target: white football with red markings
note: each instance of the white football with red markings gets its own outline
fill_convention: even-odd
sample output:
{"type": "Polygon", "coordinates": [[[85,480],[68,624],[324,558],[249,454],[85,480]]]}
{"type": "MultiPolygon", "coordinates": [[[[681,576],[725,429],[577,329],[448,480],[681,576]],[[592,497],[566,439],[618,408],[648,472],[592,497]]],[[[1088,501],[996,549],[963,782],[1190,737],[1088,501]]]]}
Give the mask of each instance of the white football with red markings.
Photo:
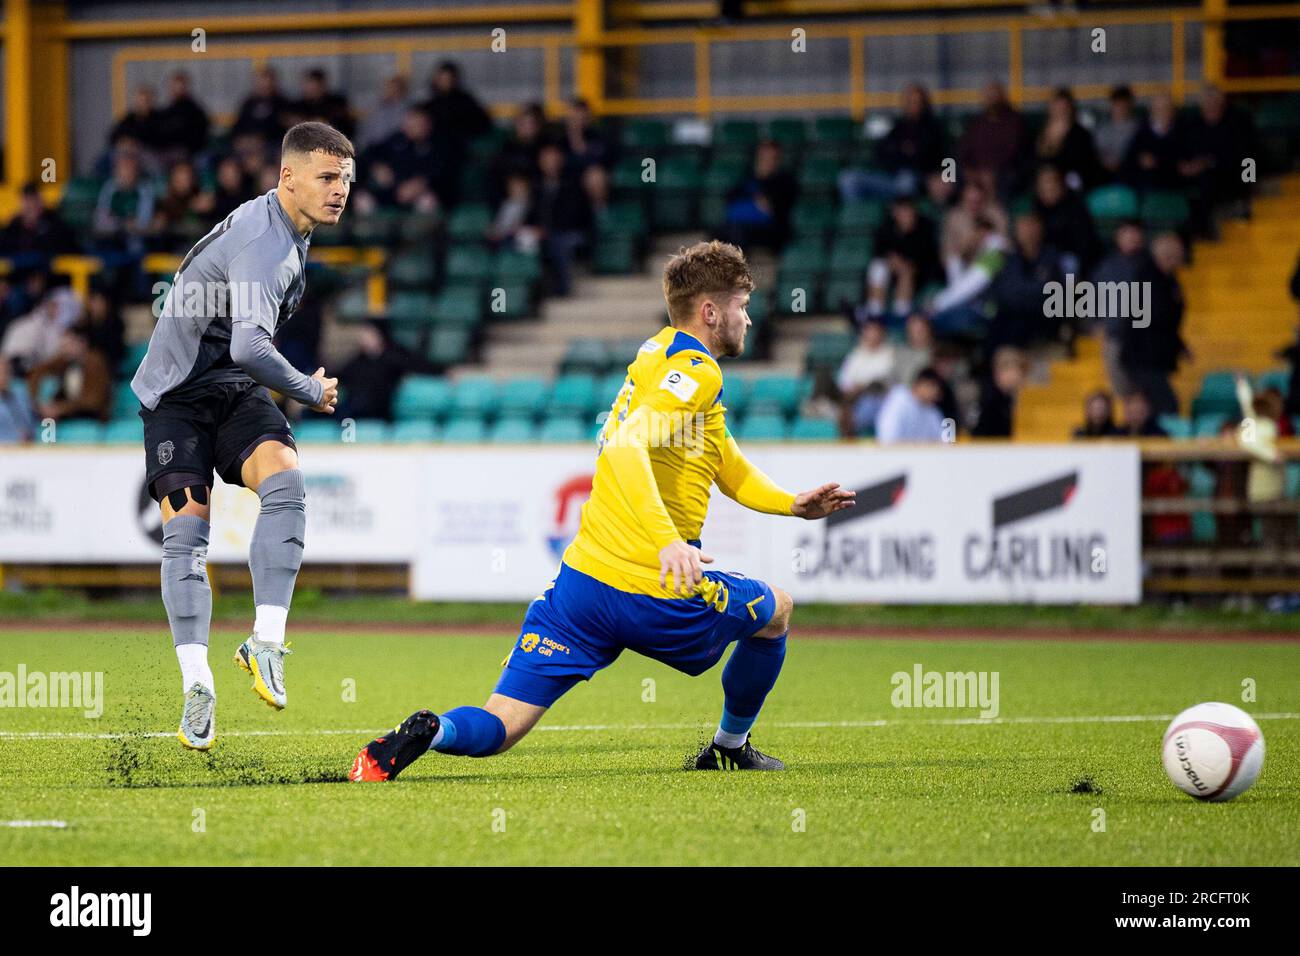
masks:
{"type": "Polygon", "coordinates": [[[1209,702],[1189,707],[1174,718],[1164,735],[1162,753],[1164,769],[1173,783],[1183,791],[1200,800],[1218,802],[1232,799],[1247,790],[1257,779],[1262,768],[1265,750],[1263,736],[1256,722],[1240,708],[1225,703],[1209,702]]]}

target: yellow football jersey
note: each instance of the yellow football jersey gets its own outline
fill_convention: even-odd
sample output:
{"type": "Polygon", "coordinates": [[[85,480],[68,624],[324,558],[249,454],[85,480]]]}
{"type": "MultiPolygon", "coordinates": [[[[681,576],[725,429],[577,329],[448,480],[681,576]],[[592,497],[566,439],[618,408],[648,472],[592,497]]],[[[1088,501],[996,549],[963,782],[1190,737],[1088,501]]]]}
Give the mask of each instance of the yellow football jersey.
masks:
{"type": "Polygon", "coordinates": [[[669,325],[641,346],[602,430],[591,496],[583,507],[579,531],[562,558],[565,564],[620,590],[669,598],[681,596],[659,583],[659,550],[676,540],[697,541],[701,536],[713,483],[741,503],[769,513],[789,513],[794,497],[778,488],[746,461],[726,431],[722,373],[717,362],[700,339],[669,325]]]}

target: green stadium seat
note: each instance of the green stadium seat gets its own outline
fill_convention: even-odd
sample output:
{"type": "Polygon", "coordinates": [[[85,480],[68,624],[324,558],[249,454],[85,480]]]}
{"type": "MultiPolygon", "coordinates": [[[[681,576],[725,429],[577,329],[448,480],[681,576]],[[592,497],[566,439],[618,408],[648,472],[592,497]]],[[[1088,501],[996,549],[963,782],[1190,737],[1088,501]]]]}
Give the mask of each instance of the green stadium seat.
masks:
{"type": "Polygon", "coordinates": [[[605,340],[589,338],[575,338],[569,342],[560,365],[560,372],[565,373],[583,372],[594,374],[603,374],[611,366],[611,357],[609,344],[605,340]]]}
{"type": "Polygon", "coordinates": [[[462,364],[469,361],[471,348],[471,331],[466,328],[435,328],[430,332],[427,354],[430,361],[442,367],[448,367],[462,364]]]}
{"type": "Polygon", "coordinates": [[[883,203],[863,200],[846,203],[840,208],[836,226],[836,233],[839,238],[850,236],[871,237],[879,226],[884,222],[886,215],[886,208],[883,203]]]}
{"type": "Polygon", "coordinates": [[[813,335],[805,359],[805,370],[810,374],[820,369],[833,371],[838,369],[847,355],[853,348],[856,337],[850,332],[818,332],[813,335]]]}
{"type": "Polygon", "coordinates": [[[503,249],[496,258],[493,273],[496,285],[500,286],[507,283],[534,282],[540,279],[542,274],[541,258],[536,254],[523,252],[515,249],[503,249]]]}
{"type": "Polygon", "coordinates": [[[813,125],[813,136],[816,141],[826,143],[849,143],[858,138],[860,124],[851,117],[841,116],[824,116],[815,118],[813,125]]]}
{"type": "Polygon", "coordinates": [[[598,402],[611,406],[626,382],[627,374],[624,370],[610,371],[600,378],[597,384],[596,391],[598,402]]]}
{"type": "Polygon", "coordinates": [[[1192,414],[1194,418],[1207,413],[1219,413],[1225,415],[1240,414],[1240,409],[1236,394],[1235,377],[1233,373],[1228,371],[1217,371],[1206,374],[1202,381],[1200,389],[1192,404],[1192,414]]]}
{"type": "Polygon", "coordinates": [[[493,263],[486,249],[481,247],[465,245],[453,247],[447,254],[445,272],[447,280],[481,284],[487,281],[493,263]]]}
{"type": "Polygon", "coordinates": [[[111,418],[115,420],[138,416],[141,405],[131,388],[130,381],[120,382],[113,387],[111,418]]]}
{"type": "Polygon", "coordinates": [[[131,417],[112,421],[105,426],[102,439],[106,444],[121,445],[130,445],[143,443],[144,433],[143,419],[136,415],[131,417]]]}
{"type": "Polygon", "coordinates": [[[780,374],[763,376],[752,380],[748,400],[748,414],[778,414],[788,418],[793,416],[806,393],[806,384],[804,378],[780,374]]]}
{"type": "Polygon", "coordinates": [[[737,436],[738,440],[747,441],[783,441],[788,439],[790,430],[784,418],[779,415],[758,413],[748,415],[742,420],[737,436]]]}
{"type": "Polygon", "coordinates": [[[392,427],[391,440],[395,443],[411,443],[436,441],[438,437],[438,430],[435,422],[424,420],[408,420],[396,422],[392,427]]]}
{"type": "Polygon", "coordinates": [[[431,420],[443,418],[451,407],[452,388],[445,378],[420,375],[407,375],[399,384],[393,400],[393,413],[398,420],[431,420]]]}
{"type": "Polygon", "coordinates": [[[624,158],[615,163],[610,176],[610,187],[616,197],[645,194],[655,183],[646,179],[648,167],[644,162],[648,155],[632,155],[624,158]]]}
{"type": "Polygon", "coordinates": [[[840,437],[837,423],[831,420],[822,418],[805,418],[801,417],[795,423],[790,432],[790,439],[796,441],[835,441],[840,437]]]}
{"type": "Polygon", "coordinates": [[[535,418],[545,410],[550,394],[550,384],[540,377],[519,377],[503,382],[500,389],[499,412],[502,417],[516,417],[535,418]]]}
{"type": "Polygon", "coordinates": [[[821,306],[826,311],[845,311],[863,300],[865,284],[865,269],[863,273],[858,275],[842,273],[831,274],[826,280],[822,289],[821,306]]]}
{"type": "Polygon", "coordinates": [[[99,422],[87,420],[71,420],[56,424],[53,436],[56,444],[76,445],[95,444],[104,441],[104,435],[105,427],[99,422]]]}
{"type": "Polygon", "coordinates": [[[450,241],[457,244],[478,243],[485,241],[485,234],[492,221],[491,208],[485,203],[461,203],[449,216],[447,222],[447,236],[450,241]]]}
{"type": "Polygon", "coordinates": [[[1148,228],[1154,231],[1171,230],[1180,230],[1190,218],[1190,206],[1185,196],[1176,192],[1153,192],[1146,194],[1143,198],[1140,209],[1141,218],[1148,228]]]}
{"type": "Polygon", "coordinates": [[[543,423],[536,438],[543,443],[579,443],[586,442],[589,437],[587,424],[581,419],[573,417],[549,418],[543,423]]]}
{"type": "Polygon", "coordinates": [[[148,340],[132,342],[128,344],[118,371],[119,376],[129,379],[133,377],[148,350],[148,340]]]}
{"type": "Polygon", "coordinates": [[[450,443],[458,443],[467,444],[484,442],[487,437],[487,430],[482,420],[478,418],[467,417],[465,418],[455,418],[449,421],[442,432],[442,441],[450,443]]]}
{"type": "Polygon", "coordinates": [[[380,444],[388,442],[392,436],[391,426],[385,421],[381,419],[360,419],[355,421],[352,433],[352,439],[354,443],[363,444],[380,444]]]}
{"type": "Polygon", "coordinates": [[[603,230],[598,235],[592,254],[592,269],[597,275],[627,275],[638,271],[640,267],[640,233],[603,230]]]}
{"type": "Polygon", "coordinates": [[[1258,374],[1254,387],[1258,391],[1263,391],[1269,388],[1277,388],[1284,396],[1288,393],[1291,375],[1290,371],[1285,369],[1275,369],[1258,374]]]}
{"type": "Polygon", "coordinates": [[[679,157],[668,160],[660,165],[652,209],[655,227],[660,230],[685,230],[695,227],[698,201],[703,179],[696,164],[679,157]]]}
{"type": "Polygon", "coordinates": [[[504,282],[491,290],[488,299],[487,317],[494,320],[507,320],[529,318],[533,313],[533,283],[525,281],[504,282]]]}
{"type": "Polygon", "coordinates": [[[585,418],[593,413],[600,402],[596,392],[596,381],[591,375],[575,373],[562,375],[554,382],[548,406],[549,417],[566,416],[585,418]]]}
{"type": "Polygon", "coordinates": [[[1140,209],[1138,197],[1134,189],[1121,185],[1109,185],[1094,189],[1087,196],[1087,205],[1101,235],[1108,239],[1116,226],[1123,220],[1138,218],[1140,209]]]}
{"type": "Polygon", "coordinates": [[[401,243],[428,243],[437,232],[438,218],[433,214],[422,212],[404,212],[398,215],[395,232],[397,241],[401,243]]]}
{"type": "Polygon", "coordinates": [[[728,423],[734,421],[739,422],[746,411],[750,385],[749,379],[736,375],[724,376],[722,395],[722,403],[725,409],[728,423]]]}
{"type": "Polygon", "coordinates": [[[825,200],[809,200],[797,203],[791,214],[791,221],[796,241],[807,239],[821,241],[834,230],[837,220],[837,210],[832,202],[825,200]]]}
{"type": "Polygon", "coordinates": [[[366,246],[389,246],[396,240],[399,215],[397,211],[380,209],[366,216],[354,217],[351,221],[352,238],[356,244],[366,246]]]}
{"type": "Polygon", "coordinates": [[[487,437],[488,441],[495,444],[520,444],[531,443],[537,440],[537,430],[530,418],[513,416],[501,418],[490,430],[487,437]]]}
{"type": "Polygon", "coordinates": [[[453,287],[445,289],[437,295],[432,304],[431,315],[432,321],[440,327],[471,328],[480,322],[483,312],[477,292],[472,287],[453,287]]]}
{"type": "Polygon", "coordinates": [[[331,444],[341,442],[341,430],[339,424],[334,421],[312,419],[300,422],[293,428],[293,435],[296,444],[302,445],[319,444],[331,444]]]}
{"type": "Polygon", "coordinates": [[[1188,439],[1194,436],[1193,423],[1188,419],[1178,415],[1168,413],[1157,416],[1157,423],[1166,433],[1170,438],[1179,439],[1188,439]]]}
{"type": "Polygon", "coordinates": [[[821,273],[784,271],[779,274],[775,300],[777,310],[783,314],[809,314],[818,312],[821,305],[821,273]]]}
{"type": "Polygon", "coordinates": [[[387,278],[393,287],[399,289],[423,289],[432,287],[435,280],[435,267],[430,251],[425,248],[404,253],[391,259],[387,268],[387,278]]]}
{"type": "Polygon", "coordinates": [[[499,387],[496,381],[485,376],[476,375],[463,377],[453,385],[451,412],[453,418],[475,417],[480,418],[492,418],[496,413],[499,402],[499,387]]]}
{"type": "Polygon", "coordinates": [[[643,206],[639,202],[627,200],[612,203],[608,206],[606,217],[600,225],[602,230],[640,234],[647,230],[647,222],[643,206]]]}
{"type": "Polygon", "coordinates": [[[341,321],[353,323],[364,321],[371,317],[368,290],[362,286],[346,289],[335,299],[334,306],[336,313],[341,321]]]}
{"type": "Polygon", "coordinates": [[[768,124],[767,137],[780,144],[789,153],[797,153],[809,139],[808,125],[803,119],[785,117],[772,119],[768,124]]]}
{"type": "Polygon", "coordinates": [[[646,118],[627,120],[622,129],[621,142],[628,151],[640,151],[647,156],[654,154],[668,145],[670,138],[670,130],[667,121],[646,118]]]}
{"type": "Polygon", "coordinates": [[[713,143],[722,146],[741,146],[752,147],[756,146],[759,140],[759,125],[755,120],[735,119],[730,119],[716,123],[713,132],[713,143]]]}
{"type": "Polygon", "coordinates": [[[798,179],[801,197],[821,196],[829,197],[835,193],[839,174],[842,167],[840,162],[830,157],[809,157],[801,164],[798,171],[798,179]]]}
{"type": "Polygon", "coordinates": [[[1229,414],[1216,412],[1208,412],[1196,415],[1194,422],[1194,437],[1216,437],[1225,424],[1233,418],[1229,414]]]}

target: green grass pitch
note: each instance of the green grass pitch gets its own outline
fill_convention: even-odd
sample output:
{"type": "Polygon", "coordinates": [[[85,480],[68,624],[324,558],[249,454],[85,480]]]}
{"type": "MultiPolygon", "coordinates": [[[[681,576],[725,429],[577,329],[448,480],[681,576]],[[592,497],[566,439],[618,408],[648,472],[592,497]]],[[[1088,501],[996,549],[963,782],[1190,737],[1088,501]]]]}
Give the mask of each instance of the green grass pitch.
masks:
{"type": "Polygon", "coordinates": [[[219,694],[217,743],[209,755],[183,751],[173,736],[180,707],[179,677],[166,627],[0,631],[0,672],[103,671],[105,713],[97,720],[70,709],[0,709],[0,864],[65,865],[371,864],[1300,865],[1300,656],[1294,643],[1113,640],[844,640],[799,636],[797,615],[786,666],[753,734],[756,744],[788,762],[784,774],[684,773],[683,761],[714,728],[720,706],[720,668],[693,680],[631,653],[562,700],[513,752],[487,760],[428,755],[392,784],[350,785],[345,774],[363,742],[422,706],[442,709],[486,699],[513,635],[456,634],[297,626],[287,668],[290,708],[277,714],[256,699],[230,657],[244,633],[225,629],[214,634],[211,657],[219,694]],[[1239,703],[1245,678],[1256,681],[1258,702],[1242,705],[1260,718],[1268,749],[1263,774],[1253,789],[1229,804],[1201,804],[1176,791],[1160,769],[1159,743],[1168,715],[1206,699],[1239,703]],[[890,676],[920,663],[926,670],[999,672],[1000,722],[971,722],[976,710],[894,708],[890,676]],[[18,826],[13,821],[64,821],[62,828],[18,826]]]}

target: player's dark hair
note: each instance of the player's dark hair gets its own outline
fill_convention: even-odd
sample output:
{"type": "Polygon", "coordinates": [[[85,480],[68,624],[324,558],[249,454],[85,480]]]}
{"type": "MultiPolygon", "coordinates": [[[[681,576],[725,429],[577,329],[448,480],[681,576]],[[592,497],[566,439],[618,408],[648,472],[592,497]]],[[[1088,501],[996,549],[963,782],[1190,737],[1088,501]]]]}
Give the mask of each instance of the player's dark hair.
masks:
{"type": "Polygon", "coordinates": [[[329,124],[317,121],[309,121],[297,124],[288,130],[282,141],[282,156],[292,153],[309,154],[318,150],[334,156],[345,158],[355,158],[355,150],[351,141],[343,134],[329,124]]]}
{"type": "Polygon", "coordinates": [[[737,246],[717,240],[699,242],[689,247],[682,247],[677,254],[671,257],[664,269],[663,287],[671,324],[677,325],[688,318],[699,295],[730,295],[735,293],[752,291],[755,286],[743,253],[737,246]]]}

